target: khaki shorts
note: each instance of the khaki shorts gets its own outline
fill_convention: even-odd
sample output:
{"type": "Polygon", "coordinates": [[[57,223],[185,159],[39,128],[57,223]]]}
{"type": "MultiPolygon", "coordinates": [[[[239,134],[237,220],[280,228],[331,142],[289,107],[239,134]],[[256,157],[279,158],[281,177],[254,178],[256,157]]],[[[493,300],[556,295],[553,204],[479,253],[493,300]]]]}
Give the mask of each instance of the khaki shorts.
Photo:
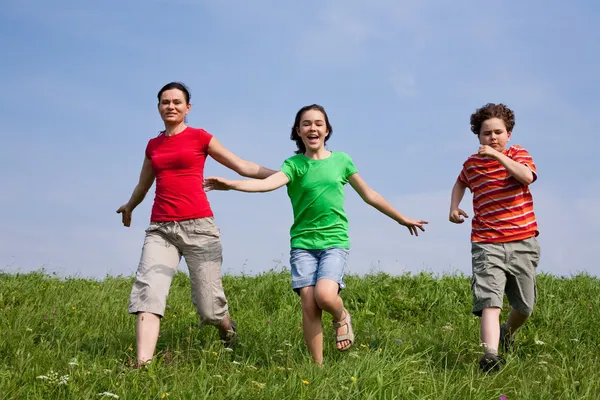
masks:
{"type": "Polygon", "coordinates": [[[472,243],[472,268],[473,272],[471,285],[473,296],[473,313],[480,317],[483,309],[493,307],[503,309],[503,296],[505,292],[511,306],[525,316],[530,316],[537,299],[536,276],[536,270],[540,257],[540,247],[536,237],[523,240],[504,243],[472,243]]]}
{"type": "Polygon", "coordinates": [[[128,312],[134,314],[141,312],[148,312],[163,316],[172,279],[183,255],[188,266],[191,284],[191,296],[202,324],[216,325],[228,315],[228,305],[222,286],[221,268],[222,264],[222,249],[219,230],[216,226],[212,217],[181,221],[167,222],[152,222],[147,230],[140,260],[130,297],[128,312]]]}

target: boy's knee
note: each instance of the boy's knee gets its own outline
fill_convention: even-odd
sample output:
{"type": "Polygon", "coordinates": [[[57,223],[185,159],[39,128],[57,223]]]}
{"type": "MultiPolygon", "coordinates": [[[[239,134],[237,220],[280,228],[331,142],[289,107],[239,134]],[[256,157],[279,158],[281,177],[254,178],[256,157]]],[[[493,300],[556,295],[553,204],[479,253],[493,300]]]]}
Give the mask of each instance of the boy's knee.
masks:
{"type": "Polygon", "coordinates": [[[533,307],[520,307],[514,309],[525,318],[529,318],[532,315],[533,311],[533,307]]]}
{"type": "Polygon", "coordinates": [[[472,313],[478,317],[481,317],[484,310],[489,309],[493,309],[502,310],[503,305],[502,300],[499,296],[490,296],[474,298],[474,302],[472,310],[472,313]]]}

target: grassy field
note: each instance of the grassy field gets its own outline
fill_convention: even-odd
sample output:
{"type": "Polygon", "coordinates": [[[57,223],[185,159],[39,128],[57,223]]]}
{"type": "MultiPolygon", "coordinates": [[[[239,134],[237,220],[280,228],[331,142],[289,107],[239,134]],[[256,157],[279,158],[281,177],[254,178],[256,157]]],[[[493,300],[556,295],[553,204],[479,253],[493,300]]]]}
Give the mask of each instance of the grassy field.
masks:
{"type": "Polygon", "coordinates": [[[325,366],[320,368],[312,364],[303,343],[299,297],[291,291],[288,271],[274,271],[257,276],[226,276],[224,282],[232,315],[239,325],[240,341],[233,351],[222,349],[215,328],[197,328],[197,319],[190,298],[188,277],[182,273],[177,274],[171,290],[168,309],[162,325],[157,358],[147,369],[130,368],[135,356],[135,319],[126,312],[132,278],[109,277],[102,281],[79,279],[60,279],[40,272],[25,274],[0,274],[0,399],[112,399],[267,399],[503,399],[600,399],[600,279],[579,275],[568,279],[542,275],[538,279],[539,300],[533,316],[519,334],[515,351],[506,356],[507,364],[499,374],[483,375],[476,365],[483,351],[479,344],[479,320],[471,314],[470,278],[463,276],[433,276],[426,274],[393,277],[383,274],[346,277],[347,289],[341,294],[352,316],[357,337],[351,352],[336,352],[330,316],[325,317],[325,366]]]}

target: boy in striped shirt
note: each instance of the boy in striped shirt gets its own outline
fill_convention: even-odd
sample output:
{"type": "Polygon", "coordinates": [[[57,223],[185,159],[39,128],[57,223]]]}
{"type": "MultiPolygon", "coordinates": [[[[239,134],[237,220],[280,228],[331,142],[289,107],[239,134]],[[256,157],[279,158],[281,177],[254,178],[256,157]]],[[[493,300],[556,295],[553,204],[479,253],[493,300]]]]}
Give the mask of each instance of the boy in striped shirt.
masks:
{"type": "Polygon", "coordinates": [[[476,110],[470,119],[472,132],[478,136],[480,145],[478,152],[467,159],[452,191],[449,220],[454,223],[463,223],[468,216],[459,206],[467,187],[473,194],[474,215],[471,234],[472,250],[472,271],[473,313],[481,318],[481,338],[485,348],[485,353],[480,362],[480,367],[484,372],[500,370],[502,361],[498,356],[498,344],[502,344],[503,351],[507,351],[513,341],[513,335],[531,314],[536,300],[536,270],[540,256],[540,247],[536,238],[539,234],[529,185],[537,179],[536,167],[530,154],[522,147],[515,145],[506,148],[516,121],[513,111],[502,104],[488,104],[476,110]],[[505,291],[512,309],[505,324],[500,326],[500,316],[505,291]]]}

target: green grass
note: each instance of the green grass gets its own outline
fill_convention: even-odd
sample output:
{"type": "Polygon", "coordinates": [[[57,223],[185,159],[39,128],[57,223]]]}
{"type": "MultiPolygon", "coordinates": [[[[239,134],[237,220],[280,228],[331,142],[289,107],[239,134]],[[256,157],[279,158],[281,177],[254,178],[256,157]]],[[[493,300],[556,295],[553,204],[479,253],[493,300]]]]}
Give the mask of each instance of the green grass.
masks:
{"type": "Polygon", "coordinates": [[[133,278],[109,277],[102,281],[79,279],[61,279],[38,272],[26,274],[0,274],[0,399],[110,399],[98,394],[110,391],[123,399],[496,399],[503,395],[509,399],[600,399],[600,279],[581,274],[568,279],[545,275],[538,276],[538,302],[533,316],[518,334],[516,350],[506,356],[507,364],[500,373],[487,376],[479,372],[477,363],[483,351],[479,345],[479,320],[470,314],[471,302],[469,278],[465,276],[408,275],[397,277],[381,274],[346,277],[347,288],[341,294],[353,318],[357,342],[349,352],[336,352],[330,316],[325,316],[325,364],[322,369],[312,364],[302,339],[300,301],[290,287],[289,271],[273,271],[257,276],[225,276],[224,283],[233,317],[239,324],[240,342],[233,351],[226,351],[219,343],[216,329],[209,327],[197,329],[197,317],[191,302],[187,275],[176,274],[170,293],[169,308],[163,321],[155,361],[146,369],[130,368],[135,355],[135,318],[127,313],[127,302],[133,278]]]}

